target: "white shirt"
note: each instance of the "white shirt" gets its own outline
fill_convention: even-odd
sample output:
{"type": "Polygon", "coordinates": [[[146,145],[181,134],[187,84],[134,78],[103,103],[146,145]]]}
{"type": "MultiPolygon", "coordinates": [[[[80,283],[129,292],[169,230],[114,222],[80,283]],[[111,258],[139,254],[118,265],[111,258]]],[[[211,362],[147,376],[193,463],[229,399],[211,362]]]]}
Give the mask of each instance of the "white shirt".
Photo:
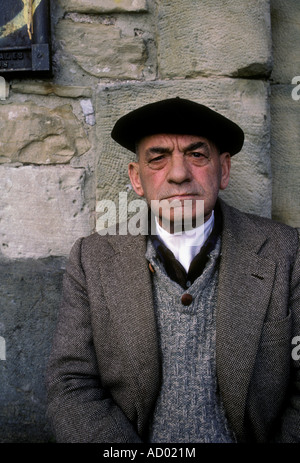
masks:
{"type": "Polygon", "coordinates": [[[212,231],[214,224],[214,212],[213,210],[211,217],[202,225],[194,229],[180,233],[171,234],[161,227],[156,218],[156,231],[159,237],[162,241],[173,253],[175,257],[183,266],[187,272],[193,259],[199,252],[204,243],[212,231]]]}

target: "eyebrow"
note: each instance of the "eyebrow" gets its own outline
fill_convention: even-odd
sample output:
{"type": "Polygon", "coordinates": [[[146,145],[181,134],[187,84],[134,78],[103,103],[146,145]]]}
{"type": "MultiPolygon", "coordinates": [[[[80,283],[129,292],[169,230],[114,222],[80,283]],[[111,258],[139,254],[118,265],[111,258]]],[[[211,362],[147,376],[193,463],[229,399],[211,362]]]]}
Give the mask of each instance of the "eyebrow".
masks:
{"type": "Polygon", "coordinates": [[[194,151],[195,150],[201,148],[208,149],[208,146],[206,142],[199,141],[197,142],[192,143],[185,148],[184,152],[194,151]]]}
{"type": "Polygon", "coordinates": [[[166,147],[154,146],[155,147],[150,147],[150,148],[146,150],[146,156],[148,156],[148,157],[155,154],[160,154],[158,155],[164,154],[168,154],[172,152],[172,150],[171,149],[166,147]]]}
{"type": "MultiPolygon", "coordinates": [[[[167,154],[172,152],[172,149],[165,147],[158,146],[154,146],[147,149],[146,153],[147,155],[158,154],[167,154]]],[[[184,153],[187,152],[193,151],[200,148],[208,149],[208,147],[207,143],[201,141],[197,141],[197,142],[192,143],[186,147],[183,151],[184,153]]]]}

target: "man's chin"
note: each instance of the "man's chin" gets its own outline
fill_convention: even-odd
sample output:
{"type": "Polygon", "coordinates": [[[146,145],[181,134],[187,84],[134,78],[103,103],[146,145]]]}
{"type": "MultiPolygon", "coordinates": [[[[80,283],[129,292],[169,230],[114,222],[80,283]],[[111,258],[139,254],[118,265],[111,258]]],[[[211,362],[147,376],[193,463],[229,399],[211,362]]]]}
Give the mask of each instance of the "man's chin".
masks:
{"type": "Polygon", "coordinates": [[[204,201],[200,200],[196,201],[192,200],[174,200],[170,201],[166,200],[155,201],[151,201],[151,210],[158,219],[158,221],[163,228],[171,233],[177,233],[193,229],[198,227],[204,223],[204,201]]]}

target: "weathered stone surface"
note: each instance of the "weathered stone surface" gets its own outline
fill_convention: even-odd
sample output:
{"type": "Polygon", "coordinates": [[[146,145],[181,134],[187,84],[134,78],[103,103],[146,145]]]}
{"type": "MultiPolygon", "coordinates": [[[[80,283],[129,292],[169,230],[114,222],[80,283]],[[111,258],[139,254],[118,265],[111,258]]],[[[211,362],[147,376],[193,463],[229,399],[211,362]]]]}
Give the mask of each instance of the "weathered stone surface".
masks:
{"type": "Polygon", "coordinates": [[[0,335],[6,342],[6,361],[0,361],[0,381],[1,385],[0,404],[0,443],[23,443],[48,442],[52,440],[52,434],[45,415],[46,407],[46,397],[44,376],[54,330],[57,311],[61,295],[61,283],[65,262],[64,258],[49,258],[44,260],[0,261],[0,335]]]}
{"type": "Polygon", "coordinates": [[[214,2],[210,0],[167,0],[158,2],[157,31],[159,66],[162,78],[191,77],[198,75],[203,75],[220,74],[218,75],[245,77],[270,74],[271,69],[271,36],[269,2],[264,0],[253,0],[249,3],[242,0],[227,0],[220,2],[214,2]]]}
{"type": "Polygon", "coordinates": [[[240,124],[245,132],[245,144],[242,152],[232,158],[232,178],[229,186],[222,196],[231,204],[242,210],[270,217],[271,211],[271,173],[269,145],[268,87],[264,82],[253,80],[223,78],[214,80],[206,79],[158,82],[153,83],[127,84],[116,86],[100,86],[98,96],[98,106],[97,110],[99,131],[98,136],[99,149],[98,184],[97,200],[108,199],[118,202],[118,193],[127,191],[129,182],[127,171],[127,164],[132,158],[132,153],[118,146],[110,137],[111,129],[118,118],[129,111],[141,105],[165,98],[177,96],[197,101],[211,107],[240,124]]]}
{"type": "Polygon", "coordinates": [[[83,13],[110,13],[133,12],[143,12],[147,10],[146,0],[58,0],[65,11],[72,11],[83,13]]]}
{"type": "Polygon", "coordinates": [[[77,23],[67,20],[62,20],[56,28],[57,38],[60,42],[64,52],[71,55],[80,67],[85,71],[95,77],[106,77],[120,79],[137,79],[141,77],[143,68],[145,61],[145,48],[144,43],[141,37],[132,37],[122,36],[121,32],[117,27],[100,24],[77,23]]]}
{"type": "Polygon", "coordinates": [[[91,147],[81,124],[73,113],[71,106],[66,105],[51,109],[29,102],[22,104],[17,103],[0,105],[0,129],[1,133],[0,148],[0,162],[16,162],[38,164],[46,164],[67,163],[74,155],[78,156],[86,152],[91,147]]]}
{"type": "Polygon", "coordinates": [[[84,200],[84,186],[85,170],[80,168],[74,169],[68,166],[42,166],[38,167],[28,166],[17,168],[0,166],[0,249],[3,255],[9,258],[35,258],[51,256],[67,256],[72,245],[78,237],[90,234],[89,212],[84,200]]]}
{"type": "Polygon", "coordinates": [[[299,178],[300,164],[299,151],[300,137],[299,133],[300,119],[300,100],[292,99],[292,91],[296,92],[294,97],[298,98],[299,91],[295,88],[300,79],[296,79],[295,85],[291,85],[294,77],[300,75],[300,3],[296,0],[271,0],[271,9],[274,65],[271,77],[271,114],[272,118],[271,133],[273,184],[273,215],[275,219],[296,227],[300,227],[300,211],[299,192],[300,182],[299,178]]]}
{"type": "Polygon", "coordinates": [[[89,99],[83,99],[85,100],[81,100],[80,103],[83,113],[84,114],[86,123],[93,126],[94,124],[95,126],[95,117],[93,105],[91,100],[89,99]]]}
{"type": "Polygon", "coordinates": [[[272,73],[272,80],[276,83],[283,83],[290,84],[293,77],[300,74],[300,5],[299,0],[271,0],[272,35],[273,41],[273,53],[274,65],[272,73]]]}
{"type": "Polygon", "coordinates": [[[53,84],[52,82],[41,82],[43,81],[33,82],[20,81],[12,83],[11,90],[16,93],[43,95],[49,95],[53,94],[62,97],[76,98],[80,97],[84,97],[88,98],[92,96],[92,90],[90,87],[80,86],[66,86],[53,84]]]}
{"type": "Polygon", "coordinates": [[[0,100],[3,101],[7,99],[9,95],[9,83],[6,81],[5,81],[4,77],[1,76],[0,79],[0,100]]]}
{"type": "Polygon", "coordinates": [[[271,105],[271,118],[272,122],[271,131],[271,152],[273,179],[273,218],[295,227],[300,227],[300,203],[299,199],[300,183],[300,158],[299,154],[300,138],[300,101],[294,101],[291,96],[292,91],[294,87],[286,85],[277,85],[272,86],[271,105]]]}

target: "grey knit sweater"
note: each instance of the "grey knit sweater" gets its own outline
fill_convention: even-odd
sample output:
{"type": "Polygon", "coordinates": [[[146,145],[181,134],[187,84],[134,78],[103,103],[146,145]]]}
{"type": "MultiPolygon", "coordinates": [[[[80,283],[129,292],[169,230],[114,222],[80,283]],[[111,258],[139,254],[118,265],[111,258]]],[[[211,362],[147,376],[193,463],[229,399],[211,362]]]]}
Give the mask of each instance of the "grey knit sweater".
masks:
{"type": "Polygon", "coordinates": [[[149,239],[146,256],[154,269],[153,280],[154,305],[156,313],[162,364],[162,385],[153,416],[148,442],[162,443],[235,442],[234,436],[228,425],[218,391],[216,376],[215,343],[216,333],[216,305],[218,274],[218,258],[220,251],[220,238],[201,276],[197,278],[187,291],[169,278],[160,262],[156,257],[154,247],[149,239]],[[192,296],[192,302],[187,306],[182,303],[181,298],[186,292],[192,296]]]}

